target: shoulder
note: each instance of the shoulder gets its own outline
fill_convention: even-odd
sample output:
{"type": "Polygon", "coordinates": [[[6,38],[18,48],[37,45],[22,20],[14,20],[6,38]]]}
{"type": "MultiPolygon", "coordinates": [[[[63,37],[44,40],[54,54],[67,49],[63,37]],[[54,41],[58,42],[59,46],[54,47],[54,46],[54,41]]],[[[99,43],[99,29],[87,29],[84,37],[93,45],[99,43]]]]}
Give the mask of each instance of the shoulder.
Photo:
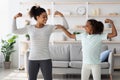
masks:
{"type": "Polygon", "coordinates": [[[36,26],[34,25],[26,25],[26,27],[28,30],[32,30],[30,29],[34,30],[32,29],[36,26]]]}
{"type": "Polygon", "coordinates": [[[55,28],[55,25],[51,25],[47,24],[44,26],[48,28],[49,29],[51,29],[55,28]]]}
{"type": "Polygon", "coordinates": [[[80,34],[76,34],[76,36],[84,36],[89,35],[85,32],[81,32],[80,34]]]}
{"type": "Polygon", "coordinates": [[[88,34],[89,33],[83,32],[79,35],[83,36],[87,36],[88,34]]]}
{"type": "Polygon", "coordinates": [[[54,25],[47,24],[44,26],[52,27],[56,26],[54,25]]]}
{"type": "Polygon", "coordinates": [[[102,37],[103,36],[107,36],[109,34],[107,33],[103,33],[99,35],[102,37]]]}
{"type": "Polygon", "coordinates": [[[107,37],[108,33],[103,33],[101,34],[100,35],[101,39],[103,40],[107,40],[107,37]]]}
{"type": "Polygon", "coordinates": [[[36,25],[26,25],[27,28],[35,26],[36,25]]]}

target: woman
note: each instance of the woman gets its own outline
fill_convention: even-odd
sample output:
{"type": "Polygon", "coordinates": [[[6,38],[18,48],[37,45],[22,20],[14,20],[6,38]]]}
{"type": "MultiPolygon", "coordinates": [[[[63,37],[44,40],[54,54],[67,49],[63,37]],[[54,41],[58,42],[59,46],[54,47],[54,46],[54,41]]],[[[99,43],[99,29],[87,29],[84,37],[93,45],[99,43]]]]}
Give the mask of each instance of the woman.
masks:
{"type": "MultiPolygon", "coordinates": [[[[31,41],[30,50],[29,61],[28,70],[29,80],[37,80],[37,77],[39,70],[40,67],[44,78],[44,80],[52,80],[52,64],[49,52],[49,39],[52,32],[56,27],[57,29],[57,26],[51,25],[46,25],[47,19],[48,19],[47,14],[44,8],[42,8],[38,6],[33,6],[29,12],[30,17],[32,18],[32,17],[36,20],[36,24],[34,25],[29,25],[26,27],[19,29],[17,29],[16,23],[16,19],[23,16],[21,15],[23,14],[19,13],[18,14],[14,16],[13,27],[13,33],[20,34],[24,34],[28,33],[30,36],[31,41]]],[[[67,23],[62,13],[61,13],[57,11],[56,10],[55,15],[60,15],[63,19],[65,28],[68,28],[67,23]]]]}

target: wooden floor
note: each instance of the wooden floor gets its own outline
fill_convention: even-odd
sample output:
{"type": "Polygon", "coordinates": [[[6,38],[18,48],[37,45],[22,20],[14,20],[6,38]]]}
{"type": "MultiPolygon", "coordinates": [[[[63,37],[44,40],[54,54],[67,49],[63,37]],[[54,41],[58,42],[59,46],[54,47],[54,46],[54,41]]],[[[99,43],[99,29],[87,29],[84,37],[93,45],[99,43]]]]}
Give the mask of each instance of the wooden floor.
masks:
{"type": "MultiPolygon", "coordinates": [[[[27,75],[25,71],[23,69],[22,71],[15,69],[11,69],[5,70],[1,68],[0,69],[0,80],[28,80],[27,77],[27,75]]],[[[80,80],[80,75],[74,75],[70,74],[72,75],[53,75],[53,80],[80,80]]],[[[113,80],[120,80],[120,70],[116,71],[115,71],[113,75],[113,80]]],[[[102,80],[109,80],[109,75],[102,75],[102,80]]],[[[42,76],[39,75],[38,80],[43,80],[42,76]]],[[[92,77],[93,76],[90,76],[90,80],[93,80],[92,77]]]]}

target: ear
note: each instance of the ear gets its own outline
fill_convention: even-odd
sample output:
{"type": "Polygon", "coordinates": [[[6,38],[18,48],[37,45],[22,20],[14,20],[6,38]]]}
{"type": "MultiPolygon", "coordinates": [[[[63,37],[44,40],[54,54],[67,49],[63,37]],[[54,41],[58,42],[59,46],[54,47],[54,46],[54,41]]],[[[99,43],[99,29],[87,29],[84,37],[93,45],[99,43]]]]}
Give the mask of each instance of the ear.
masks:
{"type": "Polygon", "coordinates": [[[38,20],[40,16],[36,16],[37,21],[38,20]]]}

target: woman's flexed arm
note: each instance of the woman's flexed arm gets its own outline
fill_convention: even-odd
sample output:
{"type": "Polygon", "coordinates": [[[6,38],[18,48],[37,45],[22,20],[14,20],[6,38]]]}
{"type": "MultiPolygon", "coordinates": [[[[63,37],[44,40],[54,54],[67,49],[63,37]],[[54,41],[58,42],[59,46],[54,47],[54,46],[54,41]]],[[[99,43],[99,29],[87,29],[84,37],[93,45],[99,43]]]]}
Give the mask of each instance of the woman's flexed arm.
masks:
{"type": "Polygon", "coordinates": [[[12,28],[12,32],[16,34],[23,34],[27,33],[27,27],[22,28],[18,29],[17,28],[16,19],[20,17],[22,17],[22,13],[19,13],[15,15],[13,21],[12,28]]]}
{"type": "Polygon", "coordinates": [[[57,12],[56,10],[54,15],[58,15],[62,18],[63,24],[63,25],[67,30],[69,27],[67,21],[62,13],[58,11],[57,12]]]}
{"type": "Polygon", "coordinates": [[[68,30],[61,25],[55,25],[57,26],[56,29],[62,29],[63,32],[69,37],[75,39],[75,35],[70,33],[68,30]]]}

